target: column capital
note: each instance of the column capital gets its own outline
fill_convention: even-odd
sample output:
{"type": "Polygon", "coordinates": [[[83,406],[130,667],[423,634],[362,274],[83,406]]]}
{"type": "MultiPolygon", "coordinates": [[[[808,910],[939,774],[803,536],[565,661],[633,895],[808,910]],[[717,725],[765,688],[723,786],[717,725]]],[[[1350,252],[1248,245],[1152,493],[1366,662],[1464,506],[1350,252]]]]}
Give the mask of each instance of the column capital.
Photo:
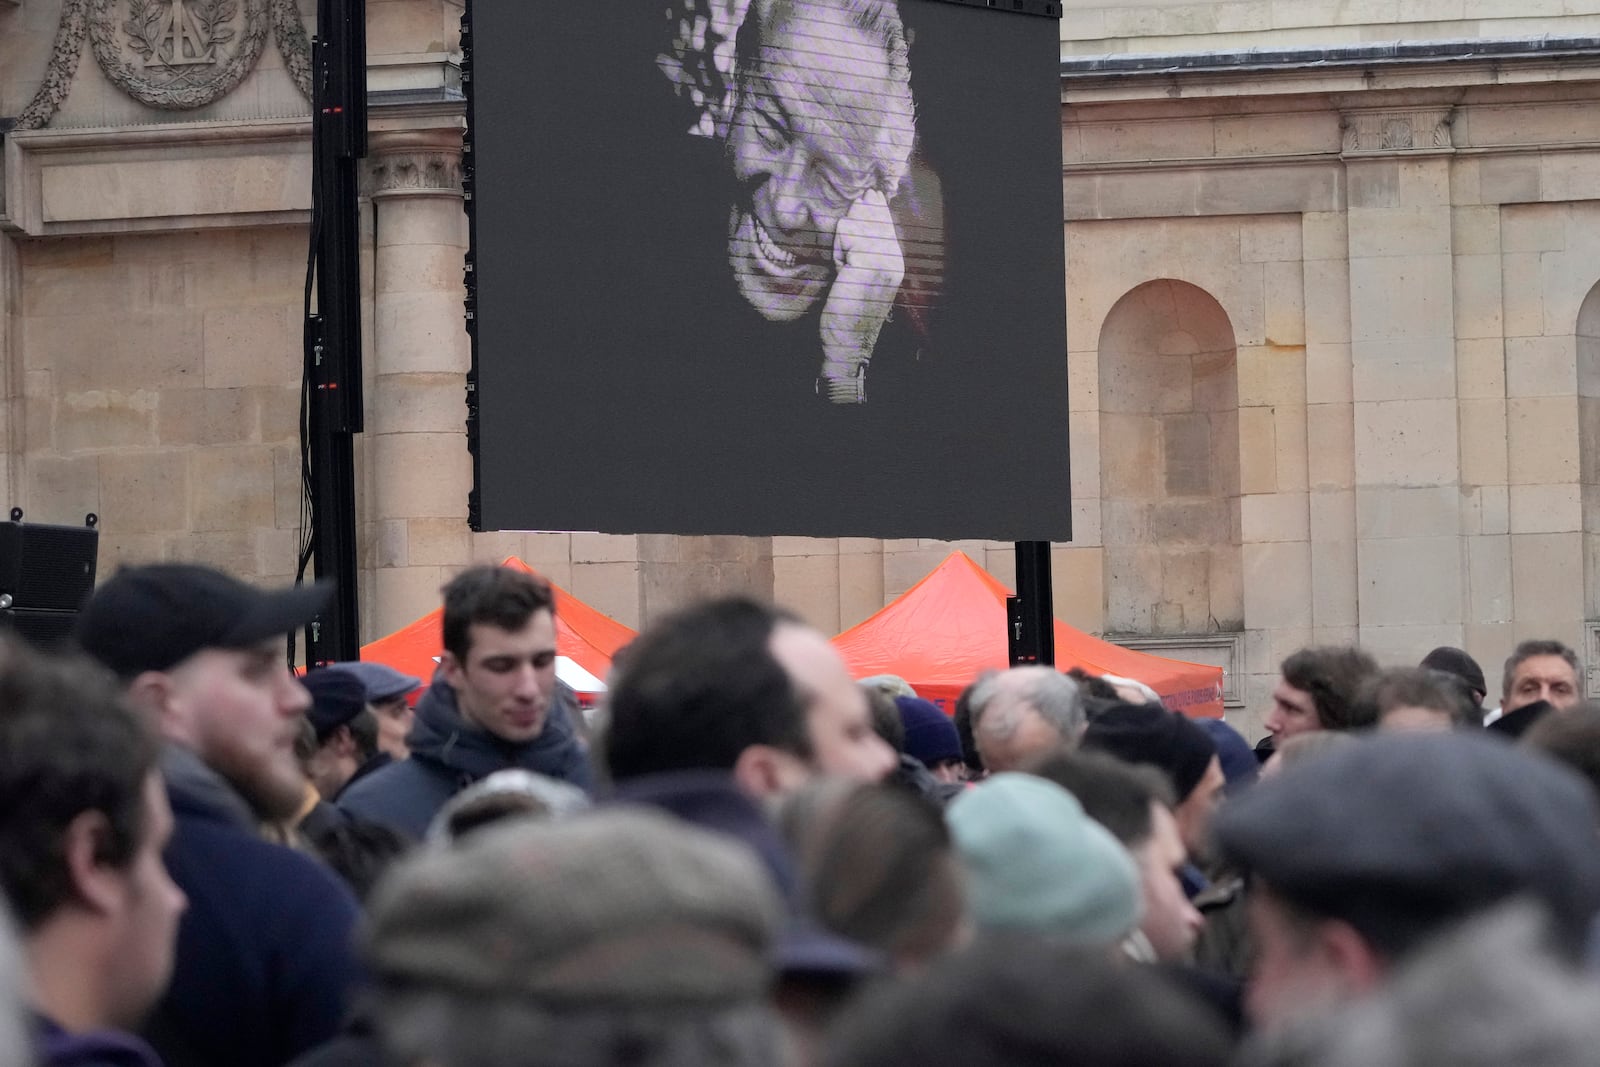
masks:
{"type": "Polygon", "coordinates": [[[417,196],[447,196],[460,198],[462,194],[462,138],[460,129],[441,129],[375,133],[370,136],[367,168],[368,190],[374,199],[417,196]]]}

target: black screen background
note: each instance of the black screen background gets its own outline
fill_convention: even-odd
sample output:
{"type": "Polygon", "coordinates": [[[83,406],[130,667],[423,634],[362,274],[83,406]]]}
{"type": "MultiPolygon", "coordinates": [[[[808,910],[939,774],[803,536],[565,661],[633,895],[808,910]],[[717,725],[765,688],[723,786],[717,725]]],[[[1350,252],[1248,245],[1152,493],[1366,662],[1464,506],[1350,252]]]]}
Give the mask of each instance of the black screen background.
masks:
{"type": "Polygon", "coordinates": [[[723,264],[727,199],[717,187],[714,152],[687,139],[655,61],[662,11],[656,2],[538,4],[477,1],[468,5],[473,52],[469,86],[476,308],[473,354],[477,410],[476,476],[481,529],[574,529],[606,532],[1065,540],[1071,534],[1057,22],[929,0],[900,0],[908,35],[921,152],[943,183],[945,249],[943,289],[926,341],[885,353],[890,323],[867,376],[867,405],[835,408],[792,386],[793,360],[782,361],[763,324],[728,315],[728,300],[707,295],[723,264]]]}

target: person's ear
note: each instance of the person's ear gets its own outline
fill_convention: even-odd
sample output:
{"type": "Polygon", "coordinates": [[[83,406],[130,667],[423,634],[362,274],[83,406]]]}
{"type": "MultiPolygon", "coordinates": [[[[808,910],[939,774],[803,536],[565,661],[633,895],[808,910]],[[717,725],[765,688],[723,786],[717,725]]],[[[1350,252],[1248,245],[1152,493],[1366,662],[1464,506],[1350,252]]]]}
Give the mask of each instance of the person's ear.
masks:
{"type": "Polygon", "coordinates": [[[179,697],[176,687],[171,676],[165,672],[152,670],[141,673],[127,685],[126,699],[146,717],[162,738],[187,745],[193,745],[194,725],[192,712],[179,697]]]}
{"type": "Polygon", "coordinates": [[[758,798],[764,798],[782,795],[794,789],[806,779],[804,764],[794,755],[776,747],[762,744],[752,744],[744,749],[736,759],[732,771],[735,783],[747,795],[758,798]]]}
{"type": "Polygon", "coordinates": [[[1341,920],[1323,920],[1318,927],[1318,947],[1325,961],[1340,980],[1345,990],[1355,996],[1365,995],[1378,988],[1383,982],[1387,968],[1384,959],[1353,926],[1341,920]]]}
{"type": "Polygon", "coordinates": [[[354,757],[357,751],[357,747],[352,733],[348,725],[342,725],[336,729],[330,741],[334,746],[335,755],[342,757],[354,757]]]}
{"type": "Polygon", "coordinates": [[[460,689],[464,682],[465,667],[451,651],[445,650],[440,657],[440,666],[444,680],[453,688],[460,689]]]}
{"type": "Polygon", "coordinates": [[[112,840],[111,827],[103,812],[96,810],[86,810],[78,814],[68,825],[63,835],[63,859],[69,876],[74,897],[83,907],[98,914],[109,914],[117,910],[121,901],[123,881],[121,873],[111,862],[112,840]]]}

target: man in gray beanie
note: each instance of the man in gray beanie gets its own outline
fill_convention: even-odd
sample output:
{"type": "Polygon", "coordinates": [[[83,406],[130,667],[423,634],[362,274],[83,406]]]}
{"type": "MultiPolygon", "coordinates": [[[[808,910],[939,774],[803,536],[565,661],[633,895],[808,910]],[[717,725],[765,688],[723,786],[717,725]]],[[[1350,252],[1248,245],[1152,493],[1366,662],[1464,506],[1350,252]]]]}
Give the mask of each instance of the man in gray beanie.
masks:
{"type": "Polygon", "coordinates": [[[772,976],[768,955],[782,914],[769,878],[755,856],[732,841],[651,811],[621,806],[559,822],[515,822],[482,830],[453,849],[425,854],[396,872],[372,901],[365,953],[377,984],[377,1027],[393,1062],[444,1067],[511,1067],[532,1062],[601,1067],[623,1062],[643,1067],[776,1067],[781,1061],[778,1023],[765,1002],[772,976]]]}

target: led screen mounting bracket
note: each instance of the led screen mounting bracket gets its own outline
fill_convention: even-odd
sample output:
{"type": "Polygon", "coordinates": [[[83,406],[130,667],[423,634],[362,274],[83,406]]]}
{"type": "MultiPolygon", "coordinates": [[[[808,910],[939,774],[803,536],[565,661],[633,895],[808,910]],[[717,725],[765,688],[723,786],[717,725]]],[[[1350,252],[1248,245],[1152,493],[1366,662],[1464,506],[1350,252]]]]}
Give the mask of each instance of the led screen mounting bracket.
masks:
{"type": "Polygon", "coordinates": [[[995,14],[1061,15],[1050,0],[625,0],[604,6],[468,2],[463,20],[463,81],[468,99],[463,181],[471,235],[466,265],[471,528],[1056,541],[1071,537],[1058,33],[1051,18],[996,18],[995,14]]]}

